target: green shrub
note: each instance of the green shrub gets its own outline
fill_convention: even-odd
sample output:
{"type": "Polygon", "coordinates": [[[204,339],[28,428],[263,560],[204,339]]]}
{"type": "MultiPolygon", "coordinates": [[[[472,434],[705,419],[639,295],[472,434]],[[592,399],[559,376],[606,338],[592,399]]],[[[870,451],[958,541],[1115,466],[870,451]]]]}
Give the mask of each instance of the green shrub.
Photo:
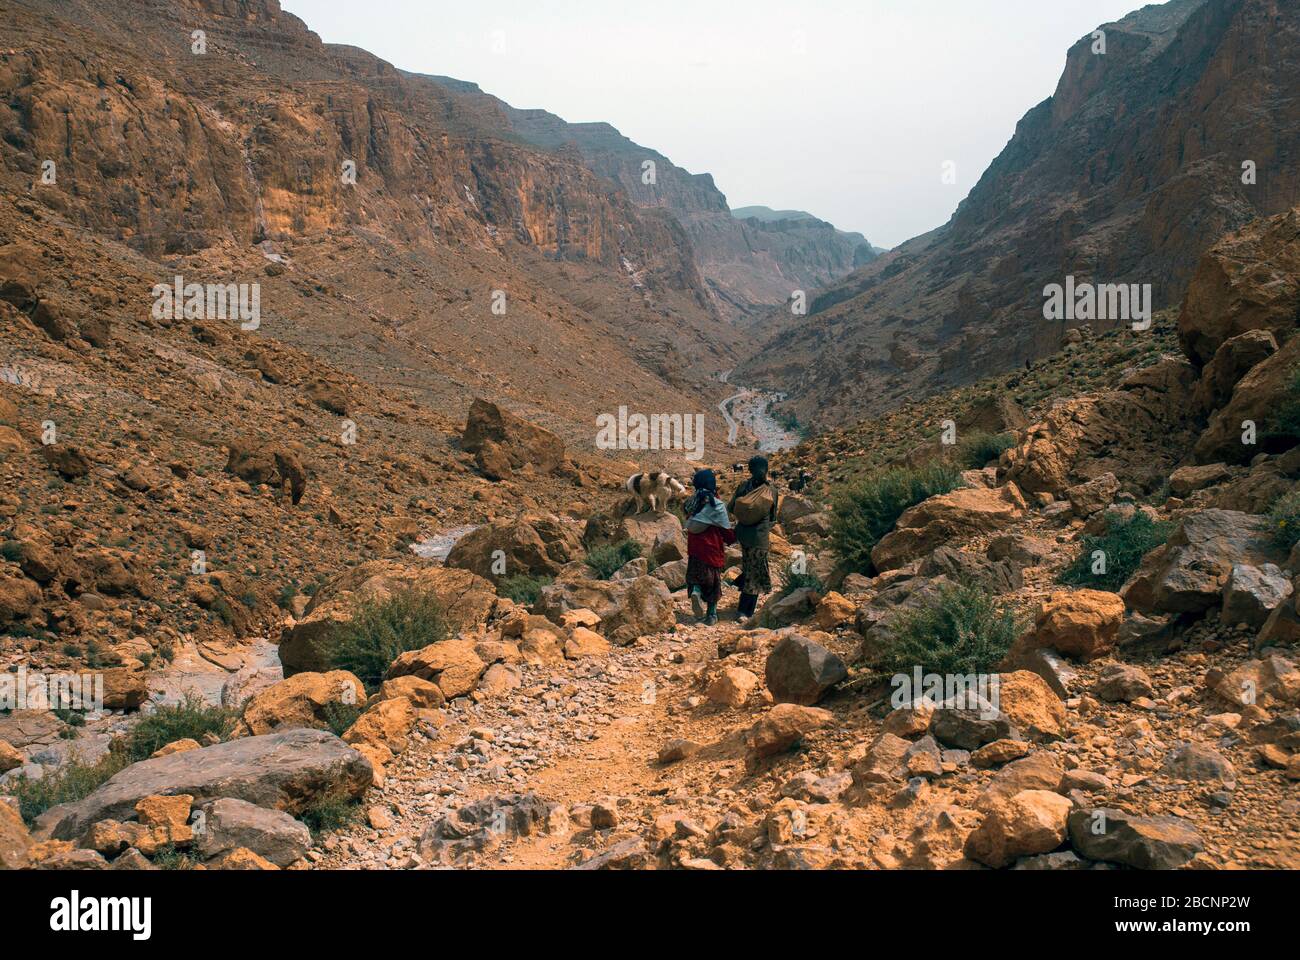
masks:
{"type": "Polygon", "coordinates": [[[80,800],[91,794],[114,775],[134,762],[123,748],[113,748],[97,762],[89,763],[75,758],[56,770],[49,770],[39,779],[31,779],[22,774],[5,786],[5,790],[17,799],[21,816],[29,824],[51,807],[80,800]]]}
{"type": "Polygon", "coordinates": [[[930,602],[899,614],[888,627],[891,638],[882,655],[881,669],[890,674],[911,674],[918,665],[924,673],[962,675],[993,671],[1019,634],[1021,627],[1013,609],[999,601],[990,592],[975,586],[962,584],[943,586],[930,602]]]}
{"type": "Polygon", "coordinates": [[[810,588],[815,592],[823,595],[827,592],[823,581],[815,574],[808,572],[795,572],[793,561],[787,561],[778,572],[778,577],[780,584],[780,588],[777,594],[777,599],[783,598],[801,588],[810,588]]]}
{"type": "Polygon", "coordinates": [[[1300,491],[1292,491],[1278,499],[1271,508],[1268,515],[1274,540],[1281,547],[1290,551],[1300,540],[1300,491]]]}
{"type": "Polygon", "coordinates": [[[870,557],[871,550],[894,526],[904,511],[932,496],[953,491],[959,484],[959,471],[954,465],[936,464],[917,468],[893,468],[867,477],[840,488],[835,498],[831,534],[831,547],[849,571],[869,575],[874,572],[870,557]]]}
{"type": "Polygon", "coordinates": [[[5,541],[0,547],[0,557],[11,562],[18,562],[21,560],[23,551],[21,542],[16,541],[5,541]]]}
{"type": "Polygon", "coordinates": [[[591,549],[584,561],[594,572],[598,579],[607,580],[619,569],[628,562],[641,556],[642,550],[640,543],[634,540],[628,539],[616,544],[604,545],[591,549]]]}
{"type": "Polygon", "coordinates": [[[432,592],[412,589],[404,591],[381,600],[372,599],[363,601],[355,608],[351,621],[338,630],[334,641],[326,656],[331,668],[350,671],[372,692],[380,685],[393,661],[402,653],[418,649],[448,638],[449,630],[442,604],[432,592]]]}
{"type": "Polygon", "coordinates": [[[1136,571],[1147,553],[1166,542],[1172,524],[1154,521],[1147,513],[1139,510],[1127,519],[1110,514],[1106,515],[1106,531],[1100,535],[1084,537],[1080,554],[1058,577],[1059,583],[1116,592],[1136,571]],[[1093,573],[1095,556],[1100,551],[1104,556],[1105,572],[1093,573]]]}
{"type": "Polygon", "coordinates": [[[302,810],[298,817],[309,829],[314,837],[343,828],[359,819],[361,810],[360,803],[341,790],[335,789],[327,793],[302,810]]]}
{"type": "Polygon", "coordinates": [[[341,737],[353,725],[364,711],[358,704],[350,704],[339,701],[329,701],[323,708],[324,718],[330,729],[335,735],[341,737]]]}
{"type": "Polygon", "coordinates": [[[180,703],[160,706],[151,713],[140,718],[131,729],[127,739],[127,751],[133,762],[147,759],[155,752],[168,744],[184,739],[201,741],[209,732],[224,740],[230,735],[235,719],[235,712],[218,706],[209,706],[199,695],[187,693],[180,703]]]}
{"type": "Polygon", "coordinates": [[[167,844],[158,848],[152,860],[153,865],[159,870],[191,870],[196,868],[199,862],[186,851],[182,850],[171,844],[167,844]]]}
{"type": "Polygon", "coordinates": [[[1004,451],[1014,446],[1016,441],[1015,435],[1011,433],[996,434],[976,433],[970,435],[963,440],[958,449],[959,460],[966,469],[982,469],[990,462],[998,459],[1004,451]]]}
{"type": "Polygon", "coordinates": [[[542,588],[552,583],[554,578],[547,576],[535,577],[524,574],[520,574],[502,580],[497,587],[498,594],[519,604],[530,607],[539,601],[542,588]]]}

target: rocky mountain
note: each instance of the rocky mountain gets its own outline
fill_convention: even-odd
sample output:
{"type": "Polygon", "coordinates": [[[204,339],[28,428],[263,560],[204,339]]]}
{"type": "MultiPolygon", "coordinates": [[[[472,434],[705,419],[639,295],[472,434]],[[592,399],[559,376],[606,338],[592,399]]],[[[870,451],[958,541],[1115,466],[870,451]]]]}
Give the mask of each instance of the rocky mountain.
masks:
{"type": "MultiPolygon", "coordinates": [[[[1104,53],[1091,35],[1070,48],[1057,90],[1022,118],[1013,136],[948,223],[897,248],[820,293],[806,318],[775,311],[766,321],[767,341],[735,374],[738,380],[787,390],[801,422],[830,426],[891,408],[909,398],[1020,365],[1056,351],[1066,331],[1087,322],[1082,319],[1044,320],[1044,288],[1073,276],[1079,284],[1150,284],[1155,310],[1177,303],[1202,251],[1226,231],[1290,208],[1300,195],[1300,107],[1292,93],[1300,79],[1300,16],[1294,5],[1264,0],[1172,0],[1104,26],[1104,53]]],[[[1114,318],[1090,322],[1097,331],[1124,324],[1114,318]]]]}
{"type": "Polygon", "coordinates": [[[684,230],[700,272],[721,315],[732,321],[744,321],[788,300],[794,290],[812,291],[827,286],[875,258],[876,252],[861,234],[847,233],[804,213],[787,218],[746,216],[729,210],[725,196],[718,190],[710,174],[690,174],[657,151],[636,144],[607,123],[569,123],[542,109],[517,109],[482,92],[476,84],[436,76],[435,81],[471,101],[481,111],[498,113],[510,130],[522,140],[550,150],[574,150],[593,170],[615,182],[641,209],[666,213],[684,230]]]}

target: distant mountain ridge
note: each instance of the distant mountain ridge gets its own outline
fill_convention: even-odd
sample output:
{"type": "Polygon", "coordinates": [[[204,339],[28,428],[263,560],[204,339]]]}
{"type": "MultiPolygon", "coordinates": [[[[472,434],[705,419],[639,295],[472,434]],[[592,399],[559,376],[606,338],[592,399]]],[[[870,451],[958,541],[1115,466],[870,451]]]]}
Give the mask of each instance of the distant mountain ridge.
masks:
{"type": "MultiPolygon", "coordinates": [[[[497,111],[510,134],[531,145],[555,151],[575,150],[594,171],[619,184],[637,207],[666,210],[682,225],[695,251],[697,264],[721,314],[732,321],[752,318],[789,299],[796,289],[810,293],[829,285],[875,258],[879,254],[861,234],[842,231],[819,219],[800,212],[788,218],[732,212],[710,173],[691,174],[658,151],[637,144],[606,122],[571,123],[542,109],[518,109],[483,91],[476,83],[435,75],[427,78],[460,96],[477,102],[479,109],[497,111]],[[647,182],[647,162],[653,163],[653,182],[647,182]]],[[[752,206],[746,211],[768,210],[752,206]]]]}
{"type": "Polygon", "coordinates": [[[786,390],[801,421],[824,425],[849,422],[1055,352],[1071,322],[1044,321],[1042,290],[1072,274],[1081,282],[1152,284],[1157,310],[1179,300],[1201,253],[1220,236],[1255,219],[1287,210],[1300,199],[1300,7],[1266,0],[1173,0],[1105,25],[1105,54],[1094,53],[1091,34],[1070,47],[1056,93],[1025,114],[1012,137],[947,224],[901,245],[820,293],[806,318],[775,310],[761,321],[765,342],[736,372],[736,380],[786,390]],[[1243,162],[1250,160],[1259,172],[1256,184],[1243,184],[1243,162]]]}

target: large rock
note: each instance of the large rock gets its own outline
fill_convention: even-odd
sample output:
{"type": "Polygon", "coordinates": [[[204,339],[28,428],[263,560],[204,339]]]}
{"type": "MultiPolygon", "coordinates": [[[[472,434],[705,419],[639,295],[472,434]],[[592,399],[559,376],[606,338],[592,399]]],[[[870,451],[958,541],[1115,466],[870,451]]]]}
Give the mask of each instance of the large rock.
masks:
{"type": "Polygon", "coordinates": [[[1171,816],[1139,816],[1108,808],[1083,808],[1070,813],[1068,824],[1071,843],[1075,851],[1090,859],[1107,861],[1147,870],[1170,870],[1183,866],[1205,847],[1194,825],[1186,820],[1171,816]]]}
{"type": "Polygon", "coordinates": [[[471,405],[462,439],[462,449],[476,455],[487,445],[498,471],[504,463],[513,471],[528,465],[534,470],[544,474],[554,472],[565,463],[565,449],[563,441],[556,435],[525,420],[483,399],[475,399],[471,405]]]}
{"type": "Polygon", "coordinates": [[[1296,330],[1300,308],[1300,210],[1253,222],[1221,239],[1203,255],[1190,282],[1178,322],[1179,338],[1187,355],[1199,364],[1208,364],[1226,341],[1252,330],[1270,331],[1280,343],[1296,330]]]}
{"type": "Polygon", "coordinates": [[[446,559],[446,566],[469,570],[483,578],[493,580],[521,575],[554,577],[564,565],[583,558],[584,552],[576,524],[551,515],[524,515],[517,518],[494,521],[469,532],[453,546],[446,559]],[[504,560],[504,569],[499,565],[498,560],[504,560]]]}
{"type": "Polygon", "coordinates": [[[360,680],[350,672],[341,670],[324,673],[300,673],[273,685],[251,698],[245,705],[239,729],[245,735],[261,736],[283,730],[299,728],[329,729],[331,704],[360,704],[365,702],[365,689],[360,680]]]}
{"type": "Polygon", "coordinates": [[[656,513],[651,511],[635,514],[625,514],[615,511],[595,515],[589,518],[582,533],[582,541],[588,549],[630,540],[640,544],[643,556],[652,557],[658,550],[664,558],[662,563],[686,558],[685,537],[681,521],[676,514],[670,512],[656,513]]]}
{"type": "Polygon", "coordinates": [[[991,702],[979,696],[973,691],[959,693],[938,705],[932,718],[930,730],[934,737],[949,746],[965,750],[975,750],[987,743],[1002,739],[1019,739],[1019,734],[1007,716],[991,702]]]}
{"type": "Polygon", "coordinates": [[[1066,717],[1065,705],[1044,679],[1034,672],[1021,670],[1002,674],[998,678],[998,706],[1013,726],[1026,736],[1035,739],[1055,739],[1061,737],[1066,717]]]}
{"type": "Polygon", "coordinates": [[[1260,628],[1265,624],[1274,608],[1288,599],[1293,594],[1293,584],[1275,564],[1265,564],[1263,568],[1241,563],[1233,565],[1223,593],[1222,622],[1229,625],[1245,624],[1253,628],[1260,628]]]}
{"type": "Polygon", "coordinates": [[[1254,366],[1271,356],[1278,350],[1278,341],[1272,333],[1266,330],[1252,330],[1223,342],[1203,370],[1195,391],[1194,408],[1202,415],[1208,414],[1226,404],[1236,386],[1254,366]]]}
{"type": "Polygon", "coordinates": [[[878,570],[885,571],[895,569],[929,553],[939,546],[960,541],[1007,526],[1024,516],[1028,507],[1018,488],[1012,483],[995,489],[965,488],[932,497],[904,512],[897,522],[896,529],[884,537],[872,550],[872,562],[878,570]]]}
{"type": "Polygon", "coordinates": [[[1027,493],[1049,493],[1061,498],[1067,489],[1109,473],[1148,490],[1158,487],[1185,456],[1193,434],[1187,418],[1197,377],[1197,369],[1182,359],[1170,358],[1128,374],[1117,389],[1056,403],[1040,422],[1027,429],[1018,444],[1004,453],[998,474],[1027,493]]]}
{"type": "Polygon", "coordinates": [[[1063,843],[1067,834],[1067,821],[1072,805],[1070,800],[1056,793],[1043,790],[1025,790],[1005,800],[995,800],[989,804],[984,819],[968,838],[964,849],[968,857],[994,868],[1005,867],[1021,857],[1051,852],[1063,843]]]}
{"type": "Polygon", "coordinates": [[[1193,447],[1193,455],[1196,461],[1203,464],[1221,462],[1232,464],[1247,464],[1258,454],[1267,450],[1270,436],[1276,433],[1286,435],[1290,428],[1279,423],[1279,414],[1285,409],[1296,367],[1300,360],[1300,338],[1293,337],[1271,356],[1257,364],[1236,385],[1228,402],[1214,413],[1193,447]],[[1243,443],[1243,424],[1248,421],[1255,423],[1255,443],[1243,443]]]}
{"type": "Polygon", "coordinates": [[[1097,659],[1116,645],[1125,610],[1123,599],[1116,594],[1088,589],[1060,591],[1051,594],[1040,604],[1032,630],[1017,641],[1008,659],[1014,663],[1028,650],[1045,648],[1084,660],[1097,659]]]}
{"type": "Polygon", "coordinates": [[[1137,572],[1120,592],[1128,606],[1145,615],[1203,613],[1220,602],[1234,565],[1245,564],[1261,567],[1269,563],[1283,564],[1287,556],[1274,544],[1267,518],[1232,511],[1212,509],[1192,514],[1179,520],[1166,544],[1147,554],[1137,572]]]}
{"type": "Polygon", "coordinates": [[[786,703],[774,706],[744,733],[743,740],[751,761],[776,754],[791,749],[808,734],[822,728],[833,721],[834,715],[826,710],[786,703]]]}
{"type": "Polygon", "coordinates": [[[452,639],[434,643],[422,648],[401,654],[391,665],[386,676],[388,680],[406,676],[413,676],[435,683],[445,698],[449,699],[469,695],[488,666],[477,654],[474,641],[469,639],[452,639]]]}
{"type": "Polygon", "coordinates": [[[137,763],[125,768],[84,799],[52,808],[37,820],[35,833],[39,839],[77,839],[94,823],[106,819],[129,820],[139,800],[156,795],[188,794],[199,804],[229,796],[296,815],[327,794],[357,797],[372,783],[371,763],[339,738],[319,730],[294,730],[282,733],[237,739],[198,750],[186,751],[137,763]]]}
{"type": "Polygon", "coordinates": [[[279,867],[285,867],[302,858],[311,845],[311,834],[306,826],[286,813],[249,803],[240,799],[227,797],[213,801],[201,808],[202,827],[194,826],[198,849],[205,858],[213,858],[223,853],[241,848],[248,849],[279,867]]]}
{"type": "Polygon", "coordinates": [[[555,623],[561,623],[563,614],[569,610],[588,609],[600,617],[599,630],[614,644],[626,646],[642,636],[673,631],[676,625],[676,614],[671,595],[665,583],[651,575],[629,580],[610,581],[582,580],[562,581],[543,588],[537,606],[539,613],[555,623]]]}
{"type": "Polygon", "coordinates": [[[0,870],[17,870],[28,866],[30,848],[33,842],[27,827],[20,816],[17,803],[13,803],[0,801],[0,870]]]}
{"type": "Polygon", "coordinates": [[[847,677],[847,668],[839,657],[819,644],[796,634],[786,636],[776,644],[766,660],[765,673],[766,686],[776,701],[810,706],[820,701],[833,686],[847,677]]]}
{"type": "Polygon", "coordinates": [[[304,671],[321,671],[330,668],[328,653],[341,627],[350,622],[356,605],[366,601],[380,602],[404,590],[428,591],[440,602],[449,631],[454,634],[471,630],[487,620],[497,602],[497,596],[491,583],[471,571],[437,565],[388,561],[372,561],[342,573],[322,586],[304,612],[304,617],[283,633],[279,653],[286,677],[304,671]]]}

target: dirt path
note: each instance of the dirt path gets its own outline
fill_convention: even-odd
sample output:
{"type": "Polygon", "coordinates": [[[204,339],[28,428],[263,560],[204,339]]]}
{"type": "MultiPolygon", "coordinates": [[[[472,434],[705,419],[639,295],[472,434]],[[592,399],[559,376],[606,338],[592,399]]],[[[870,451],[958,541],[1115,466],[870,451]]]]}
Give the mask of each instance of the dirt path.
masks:
{"type": "Polygon", "coordinates": [[[660,748],[671,739],[684,738],[707,744],[719,742],[730,728],[746,723],[750,712],[688,709],[684,702],[693,694],[696,672],[719,642],[739,632],[735,626],[725,623],[709,628],[684,625],[675,633],[644,638],[634,647],[613,649],[608,656],[548,666],[522,665],[524,684],[502,697],[448,711],[446,724],[428,736],[417,733],[405,753],[389,765],[386,784],[367,795],[366,809],[383,808],[392,816],[392,825],[373,829],[362,823],[326,838],[317,866],[335,868],[396,868],[421,866],[410,858],[427,826],[463,805],[489,798],[530,793],[573,814],[569,830],[515,839],[493,850],[460,859],[453,865],[482,868],[564,868],[603,848],[607,840],[588,829],[587,806],[602,803],[630,825],[646,826],[669,803],[721,811],[723,801],[711,795],[713,787],[742,775],[742,763],[720,751],[684,764],[662,766],[655,762],[660,748]]]}

